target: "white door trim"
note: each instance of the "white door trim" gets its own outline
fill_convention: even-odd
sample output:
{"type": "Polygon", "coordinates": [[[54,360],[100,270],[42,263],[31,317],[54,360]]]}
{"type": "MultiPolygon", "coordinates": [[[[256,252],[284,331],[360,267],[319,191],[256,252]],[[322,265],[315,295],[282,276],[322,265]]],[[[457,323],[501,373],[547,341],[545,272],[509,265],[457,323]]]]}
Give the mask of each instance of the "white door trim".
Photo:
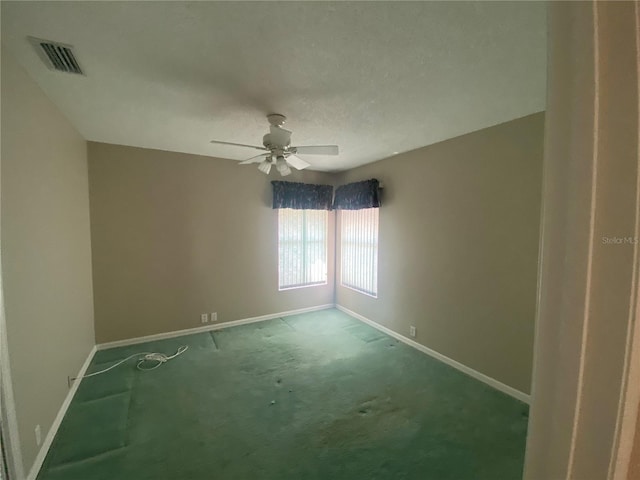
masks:
{"type": "Polygon", "coordinates": [[[6,321],[4,299],[4,294],[2,284],[2,273],[0,270],[0,414],[2,418],[2,425],[4,426],[3,437],[5,448],[7,467],[11,480],[20,480],[24,479],[24,468],[19,440],[19,436],[10,365],[6,327],[6,321]]]}
{"type": "Polygon", "coordinates": [[[634,2],[549,2],[549,72],[548,105],[546,116],[542,240],[531,411],[525,465],[525,479],[537,480],[541,478],[568,479],[592,477],[613,480],[625,480],[637,415],[640,387],[637,380],[640,368],[639,310],[640,202],[640,73],[639,4],[634,2]]]}

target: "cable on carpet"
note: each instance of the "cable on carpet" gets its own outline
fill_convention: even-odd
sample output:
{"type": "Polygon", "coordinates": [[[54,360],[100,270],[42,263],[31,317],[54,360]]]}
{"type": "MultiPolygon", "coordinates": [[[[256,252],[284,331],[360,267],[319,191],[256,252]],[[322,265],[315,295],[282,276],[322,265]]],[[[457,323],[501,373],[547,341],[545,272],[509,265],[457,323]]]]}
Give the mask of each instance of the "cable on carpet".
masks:
{"type": "Polygon", "coordinates": [[[168,356],[166,354],[154,352],[142,352],[130,355],[111,366],[102,370],[78,377],[72,378],[70,379],[73,380],[95,376],[107,372],[115,368],[133,358],[142,356],[138,361],[136,366],[138,370],[145,371],[154,370],[170,360],[175,358],[183,353],[189,348],[186,344],[178,348],[177,352],[173,355],[168,356]],[[155,364],[149,367],[144,367],[145,363],[149,362],[156,362],[155,364]]]}

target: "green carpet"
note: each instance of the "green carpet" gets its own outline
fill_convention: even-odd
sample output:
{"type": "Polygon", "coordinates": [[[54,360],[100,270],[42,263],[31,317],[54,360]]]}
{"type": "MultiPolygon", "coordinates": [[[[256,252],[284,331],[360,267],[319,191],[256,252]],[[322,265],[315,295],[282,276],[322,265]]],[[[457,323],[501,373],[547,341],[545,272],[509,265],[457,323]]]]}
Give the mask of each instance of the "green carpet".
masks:
{"type": "Polygon", "coordinates": [[[190,348],[181,356],[150,372],[137,371],[133,360],[105,374],[83,380],[64,419],[40,473],[38,480],[264,479],[293,480],[419,479],[520,480],[523,464],[528,406],[336,310],[332,309],[248,325],[97,352],[89,371],[100,370],[137,351],[155,351],[171,354],[183,343],[190,348]]]}

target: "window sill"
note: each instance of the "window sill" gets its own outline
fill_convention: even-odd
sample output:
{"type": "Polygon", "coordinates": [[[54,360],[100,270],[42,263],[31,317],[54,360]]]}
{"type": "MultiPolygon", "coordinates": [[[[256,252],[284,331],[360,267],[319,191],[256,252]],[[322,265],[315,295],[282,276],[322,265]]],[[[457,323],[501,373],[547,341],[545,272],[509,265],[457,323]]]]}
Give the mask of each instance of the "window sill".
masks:
{"type": "Polygon", "coordinates": [[[346,288],[347,288],[358,293],[365,295],[372,298],[376,299],[378,298],[377,294],[373,294],[369,292],[352,287],[341,283],[340,286],[346,288]]]}
{"type": "Polygon", "coordinates": [[[327,285],[328,283],[329,282],[325,281],[321,283],[316,283],[301,285],[284,287],[280,287],[279,286],[278,291],[284,291],[293,290],[312,287],[323,286],[327,285]]]}

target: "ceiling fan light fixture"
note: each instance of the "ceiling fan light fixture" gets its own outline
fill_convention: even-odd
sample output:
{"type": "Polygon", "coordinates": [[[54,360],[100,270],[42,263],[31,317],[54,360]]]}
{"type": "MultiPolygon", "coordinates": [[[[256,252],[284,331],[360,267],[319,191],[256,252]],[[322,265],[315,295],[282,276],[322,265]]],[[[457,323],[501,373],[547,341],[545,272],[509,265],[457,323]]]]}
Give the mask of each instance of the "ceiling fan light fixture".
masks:
{"type": "Polygon", "coordinates": [[[271,161],[270,159],[266,159],[260,163],[258,167],[259,170],[263,173],[267,175],[269,174],[272,166],[271,161]]]}
{"type": "Polygon", "coordinates": [[[276,167],[279,172],[282,176],[286,176],[291,174],[291,170],[288,165],[284,157],[285,156],[278,156],[276,162],[276,167]]]}
{"type": "Polygon", "coordinates": [[[291,174],[292,172],[291,170],[288,166],[281,170],[280,171],[281,176],[287,176],[291,174]]]}

